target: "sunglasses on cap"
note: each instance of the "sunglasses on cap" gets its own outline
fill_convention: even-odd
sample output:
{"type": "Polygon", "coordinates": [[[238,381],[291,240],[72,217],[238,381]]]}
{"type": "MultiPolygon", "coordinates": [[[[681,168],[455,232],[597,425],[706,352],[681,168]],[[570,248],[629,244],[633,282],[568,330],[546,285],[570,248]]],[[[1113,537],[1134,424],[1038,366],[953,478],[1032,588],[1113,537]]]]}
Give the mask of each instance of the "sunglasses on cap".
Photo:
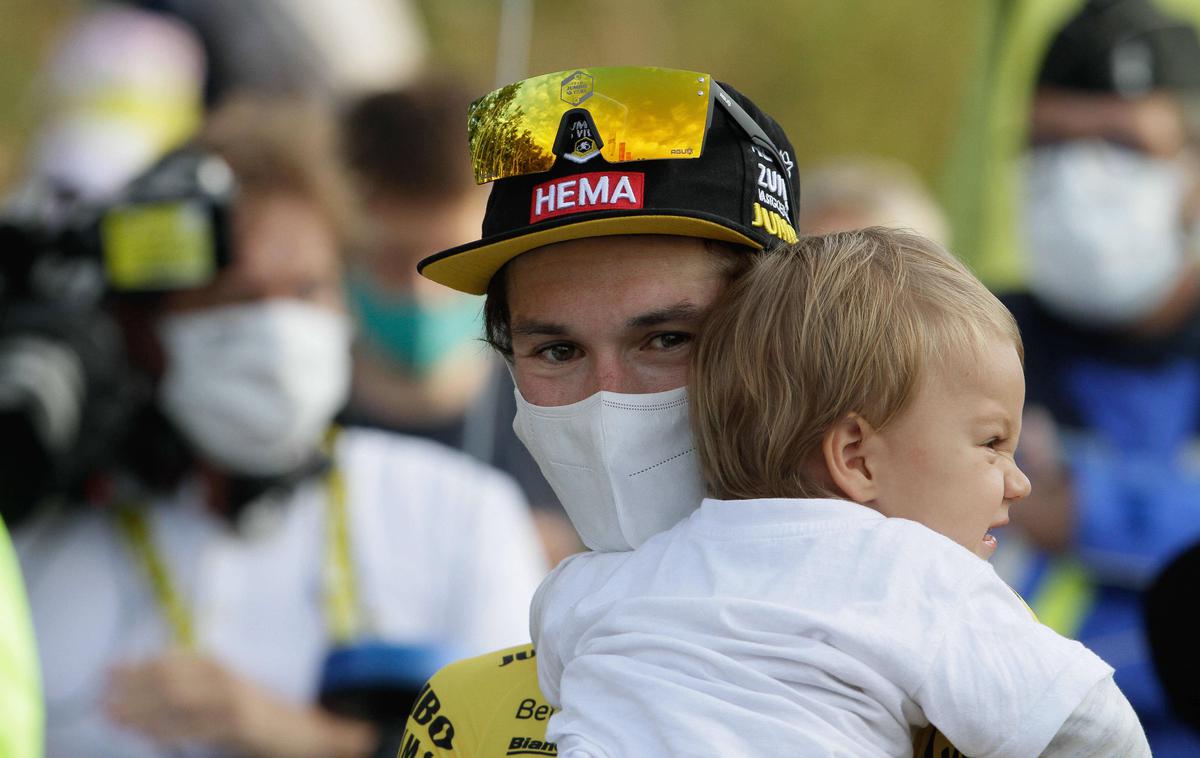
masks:
{"type": "Polygon", "coordinates": [[[502,87],[476,100],[468,109],[468,142],[476,182],[482,184],[500,179],[549,171],[559,158],[583,164],[600,155],[610,164],[648,160],[695,159],[701,156],[715,101],[755,146],[767,153],[777,166],[790,168],[791,164],[753,118],[706,73],[653,67],[597,67],[544,74],[502,87]]]}

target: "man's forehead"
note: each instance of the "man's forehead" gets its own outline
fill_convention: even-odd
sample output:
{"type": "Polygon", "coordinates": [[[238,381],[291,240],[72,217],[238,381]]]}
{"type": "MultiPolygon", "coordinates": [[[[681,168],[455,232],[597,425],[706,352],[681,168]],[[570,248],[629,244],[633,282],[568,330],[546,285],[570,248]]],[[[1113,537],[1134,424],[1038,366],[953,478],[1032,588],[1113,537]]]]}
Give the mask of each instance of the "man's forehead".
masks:
{"type": "Polygon", "coordinates": [[[547,248],[511,265],[508,294],[511,332],[513,337],[553,335],[586,338],[668,324],[689,325],[701,319],[726,283],[699,240],[690,240],[695,246],[636,246],[617,250],[593,243],[553,251],[547,248]]]}
{"type": "Polygon", "coordinates": [[[572,240],[536,248],[517,257],[508,266],[507,283],[509,296],[522,295],[524,290],[540,288],[552,285],[561,290],[578,290],[581,294],[614,286],[626,288],[642,284],[646,285],[679,283],[685,285],[706,279],[721,268],[715,263],[719,257],[707,248],[705,241],[697,238],[660,235],[620,235],[572,240]]]}
{"type": "Polygon", "coordinates": [[[607,308],[624,319],[641,312],[673,307],[687,301],[703,307],[723,282],[719,267],[701,240],[689,238],[623,236],[570,241],[537,249],[518,257],[508,267],[507,292],[514,323],[521,317],[543,318],[552,313],[570,315],[573,310],[607,308]]]}

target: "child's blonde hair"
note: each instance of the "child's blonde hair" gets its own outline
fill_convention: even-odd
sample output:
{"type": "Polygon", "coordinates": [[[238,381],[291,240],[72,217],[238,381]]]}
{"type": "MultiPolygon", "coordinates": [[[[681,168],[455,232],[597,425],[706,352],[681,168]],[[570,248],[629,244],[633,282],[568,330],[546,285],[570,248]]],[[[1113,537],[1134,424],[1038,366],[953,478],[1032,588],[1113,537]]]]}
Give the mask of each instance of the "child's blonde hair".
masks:
{"type": "Polygon", "coordinates": [[[761,255],[714,305],[694,354],[690,395],[692,424],[709,494],[720,499],[833,496],[805,464],[818,454],[825,432],[850,413],[857,413],[879,430],[905,410],[924,371],[951,358],[968,359],[996,335],[1010,340],[1023,357],[1019,333],[1011,314],[962,263],[931,241],[910,232],[875,227],[806,238],[761,255]]]}

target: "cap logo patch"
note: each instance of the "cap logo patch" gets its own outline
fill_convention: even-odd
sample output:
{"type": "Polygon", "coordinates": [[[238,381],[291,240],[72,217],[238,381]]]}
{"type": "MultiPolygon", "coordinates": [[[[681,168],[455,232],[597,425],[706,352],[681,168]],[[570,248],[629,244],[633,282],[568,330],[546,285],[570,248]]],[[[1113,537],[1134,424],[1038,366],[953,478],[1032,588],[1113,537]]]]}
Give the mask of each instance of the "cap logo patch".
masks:
{"type": "MultiPolygon", "coordinates": [[[[791,215],[790,200],[786,181],[772,157],[756,147],[750,147],[750,153],[757,170],[755,185],[755,200],[752,205],[752,226],[760,228],[772,236],[789,243],[795,242],[799,237],[790,221],[791,215]]],[[[790,161],[786,154],[782,160],[790,161]]]]}
{"type": "Polygon", "coordinates": [[[582,71],[577,70],[563,79],[560,86],[560,99],[573,106],[578,106],[593,95],[594,80],[593,76],[582,71]]]}
{"type": "Polygon", "coordinates": [[[530,223],[535,223],[556,217],[576,213],[620,209],[639,209],[643,207],[644,197],[644,174],[640,172],[594,172],[559,178],[535,186],[532,193],[530,223]]]}
{"type": "Polygon", "coordinates": [[[752,226],[761,228],[769,234],[788,243],[793,243],[797,241],[798,235],[788,219],[773,210],[764,207],[756,201],[753,205],[753,215],[752,226]]]}
{"type": "Polygon", "coordinates": [[[576,163],[584,163],[599,156],[604,145],[590,113],[584,108],[575,108],[566,112],[560,120],[559,131],[553,147],[554,154],[576,163]]]}

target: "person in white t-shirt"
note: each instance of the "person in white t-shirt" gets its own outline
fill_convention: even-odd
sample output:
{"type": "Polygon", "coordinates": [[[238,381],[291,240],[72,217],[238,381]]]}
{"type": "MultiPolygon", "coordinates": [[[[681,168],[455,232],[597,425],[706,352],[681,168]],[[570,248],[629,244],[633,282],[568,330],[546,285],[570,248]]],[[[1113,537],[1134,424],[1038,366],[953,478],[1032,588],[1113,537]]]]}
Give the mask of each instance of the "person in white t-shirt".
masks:
{"type": "Polygon", "coordinates": [[[542,691],[556,707],[547,732],[562,756],[696,755],[912,756],[914,736],[932,721],[963,753],[973,756],[1150,755],[1144,733],[1106,664],[1084,647],[1044,627],[987,563],[1011,505],[1029,493],[1030,483],[1014,461],[1024,396],[1021,339],[1009,312],[952,255],[914,234],[875,228],[808,238],[761,256],[715,305],[694,353],[690,415],[709,496],[692,516],[632,551],[582,554],[560,564],[535,597],[531,619],[542,691]]]}

